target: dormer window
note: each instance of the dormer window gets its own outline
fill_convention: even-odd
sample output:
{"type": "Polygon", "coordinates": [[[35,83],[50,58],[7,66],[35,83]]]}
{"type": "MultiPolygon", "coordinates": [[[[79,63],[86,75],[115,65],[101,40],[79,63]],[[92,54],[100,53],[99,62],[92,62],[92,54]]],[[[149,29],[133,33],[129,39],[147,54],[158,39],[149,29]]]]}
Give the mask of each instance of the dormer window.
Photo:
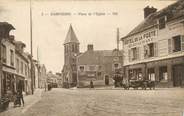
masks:
{"type": "Polygon", "coordinates": [[[159,29],[164,29],[166,26],[166,17],[165,16],[160,18],[159,19],[158,21],[159,25],[159,29]]]}

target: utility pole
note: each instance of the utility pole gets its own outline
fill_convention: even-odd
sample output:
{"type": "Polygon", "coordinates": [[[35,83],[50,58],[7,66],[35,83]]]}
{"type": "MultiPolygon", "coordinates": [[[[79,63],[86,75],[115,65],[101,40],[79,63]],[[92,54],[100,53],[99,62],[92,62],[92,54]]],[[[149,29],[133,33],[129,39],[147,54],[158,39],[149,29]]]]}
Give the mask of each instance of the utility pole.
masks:
{"type": "Polygon", "coordinates": [[[117,50],[119,50],[119,28],[117,28],[117,50]]]}
{"type": "Polygon", "coordinates": [[[1,86],[2,82],[2,72],[3,74],[2,68],[2,64],[3,66],[2,61],[2,51],[1,53],[2,49],[1,51],[2,47],[1,48],[2,41],[2,37],[0,35],[0,99],[2,96],[2,84],[1,86]]]}
{"type": "Polygon", "coordinates": [[[117,36],[116,41],[117,43],[116,42],[117,46],[117,58],[119,55],[119,28],[117,28],[117,36]]]}
{"type": "Polygon", "coordinates": [[[33,75],[33,54],[32,47],[33,49],[32,40],[32,0],[30,0],[30,42],[31,56],[31,84],[32,94],[34,94],[34,83],[33,80],[34,82],[33,75]]]}
{"type": "Polygon", "coordinates": [[[41,73],[40,75],[41,71],[41,70],[39,58],[39,47],[37,45],[37,61],[38,65],[37,63],[38,69],[38,88],[40,88],[40,83],[41,79],[40,81],[41,77],[41,73]]]}

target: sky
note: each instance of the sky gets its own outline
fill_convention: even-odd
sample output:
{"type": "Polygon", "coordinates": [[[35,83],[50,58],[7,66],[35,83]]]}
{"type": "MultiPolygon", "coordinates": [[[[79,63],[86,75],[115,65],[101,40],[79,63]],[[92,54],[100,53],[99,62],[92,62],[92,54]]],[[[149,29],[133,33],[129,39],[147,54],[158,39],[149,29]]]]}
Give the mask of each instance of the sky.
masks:
{"type": "MultiPolygon", "coordinates": [[[[95,50],[110,50],[115,49],[116,45],[117,27],[120,31],[120,37],[125,36],[129,32],[144,19],[144,15],[143,8],[149,5],[154,7],[159,10],[175,2],[175,0],[102,0],[98,1],[96,0],[80,1],[74,0],[76,1],[68,0],[70,1],[58,0],[32,0],[32,9],[33,49],[33,55],[34,59],[38,59],[41,63],[46,65],[47,71],[57,72],[61,72],[62,68],[64,64],[64,49],[63,44],[70,25],[72,25],[77,37],[80,42],[80,51],[82,52],[86,51],[88,44],[93,44],[95,50]]],[[[27,0],[0,0],[0,22],[8,22],[14,26],[16,30],[11,31],[11,34],[15,36],[15,40],[24,42],[26,45],[25,51],[30,53],[30,2],[27,0]]],[[[121,44],[120,47],[121,50],[121,44]]]]}

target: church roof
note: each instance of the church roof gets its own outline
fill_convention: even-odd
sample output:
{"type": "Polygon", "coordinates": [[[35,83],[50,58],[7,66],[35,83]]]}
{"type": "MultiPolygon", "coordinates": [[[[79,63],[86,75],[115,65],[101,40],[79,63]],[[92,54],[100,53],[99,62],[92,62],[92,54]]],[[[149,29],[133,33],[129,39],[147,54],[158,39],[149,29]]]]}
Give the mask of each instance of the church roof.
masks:
{"type": "Polygon", "coordinates": [[[65,40],[64,43],[65,44],[73,42],[75,43],[79,43],[79,42],[73,29],[72,25],[70,25],[69,30],[68,32],[65,40]]]}

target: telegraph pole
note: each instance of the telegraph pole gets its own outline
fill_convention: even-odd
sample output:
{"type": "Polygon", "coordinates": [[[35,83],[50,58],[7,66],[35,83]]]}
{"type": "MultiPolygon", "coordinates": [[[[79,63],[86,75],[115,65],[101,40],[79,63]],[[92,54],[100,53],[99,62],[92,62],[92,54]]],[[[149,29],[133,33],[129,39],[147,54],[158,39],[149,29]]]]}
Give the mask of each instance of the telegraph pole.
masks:
{"type": "Polygon", "coordinates": [[[117,39],[116,37],[117,41],[116,39],[117,45],[117,58],[119,55],[119,28],[117,28],[117,39]]]}
{"type": "Polygon", "coordinates": [[[2,61],[2,51],[1,53],[2,49],[1,51],[2,47],[1,48],[2,41],[2,37],[0,35],[0,99],[2,96],[2,84],[1,86],[2,82],[2,72],[3,74],[2,68],[2,64],[3,66],[2,61]]]}
{"type": "Polygon", "coordinates": [[[31,56],[31,84],[32,94],[34,94],[34,83],[33,80],[34,82],[33,75],[33,52],[32,47],[33,49],[32,40],[32,0],[30,0],[30,42],[31,56]]]}
{"type": "Polygon", "coordinates": [[[119,28],[117,28],[117,50],[119,50],[119,28]]]}

